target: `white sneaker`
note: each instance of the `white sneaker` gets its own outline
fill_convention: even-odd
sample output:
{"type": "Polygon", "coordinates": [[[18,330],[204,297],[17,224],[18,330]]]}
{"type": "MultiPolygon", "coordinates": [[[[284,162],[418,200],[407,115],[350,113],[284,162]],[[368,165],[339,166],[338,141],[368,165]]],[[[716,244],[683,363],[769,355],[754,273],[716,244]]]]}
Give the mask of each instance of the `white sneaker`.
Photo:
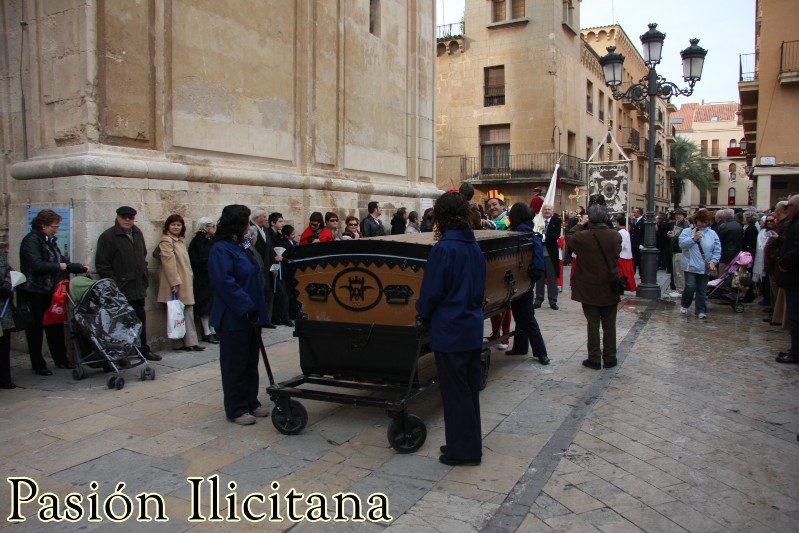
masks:
{"type": "Polygon", "coordinates": [[[676,298],[681,296],[681,293],[677,291],[672,291],[668,293],[668,295],[669,297],[676,298]]]}
{"type": "Polygon", "coordinates": [[[689,309],[685,307],[681,307],[680,309],[680,313],[684,315],[687,314],[688,310],[689,309]]]}
{"type": "Polygon", "coordinates": [[[240,416],[233,419],[232,421],[237,424],[242,425],[250,425],[255,424],[256,420],[254,416],[249,413],[246,413],[240,416]]]}
{"type": "Polygon", "coordinates": [[[500,350],[507,350],[509,346],[508,344],[504,343],[499,343],[496,347],[500,350]]]}
{"type": "Polygon", "coordinates": [[[707,317],[705,313],[700,313],[696,316],[700,319],[706,319],[707,317]]]}
{"type": "Polygon", "coordinates": [[[260,406],[254,410],[250,412],[251,415],[255,417],[268,417],[270,413],[270,409],[266,406],[260,406]]]}

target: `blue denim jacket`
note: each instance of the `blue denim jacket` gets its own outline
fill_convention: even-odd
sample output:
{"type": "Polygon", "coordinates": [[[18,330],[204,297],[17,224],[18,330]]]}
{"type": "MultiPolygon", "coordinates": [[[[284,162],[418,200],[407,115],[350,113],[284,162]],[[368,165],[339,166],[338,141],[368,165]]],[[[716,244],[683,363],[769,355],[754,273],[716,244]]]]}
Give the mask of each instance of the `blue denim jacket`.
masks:
{"type": "Polygon", "coordinates": [[[698,274],[705,274],[705,261],[697,243],[693,237],[694,233],[698,228],[702,235],[700,242],[705,258],[718,266],[721,255],[721,244],[717,233],[708,227],[702,228],[691,227],[684,230],[680,233],[679,240],[679,245],[682,251],[681,270],[698,274]]]}

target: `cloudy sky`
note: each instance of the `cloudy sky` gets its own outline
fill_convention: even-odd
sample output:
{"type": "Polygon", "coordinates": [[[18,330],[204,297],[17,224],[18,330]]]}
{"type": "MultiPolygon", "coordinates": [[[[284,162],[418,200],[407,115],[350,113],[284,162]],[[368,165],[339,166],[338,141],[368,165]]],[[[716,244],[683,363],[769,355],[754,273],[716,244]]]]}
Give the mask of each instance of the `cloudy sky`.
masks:
{"type": "MultiPolygon", "coordinates": [[[[583,0],[580,5],[581,15],[580,26],[584,28],[619,23],[640,51],[639,36],[647,31],[649,22],[658,23],[658,29],[666,34],[661,64],[657,67],[658,73],[683,88],[680,51],[689,45],[689,38],[700,38],[699,45],[709,50],[705,63],[702,79],[697,85],[692,97],[679,97],[673,101],[679,106],[687,102],[711,102],[738,101],[739,54],[754,53],[754,38],[755,0],[583,0]]],[[[438,25],[460,21],[464,11],[464,0],[436,0],[438,25]]],[[[534,18],[529,12],[527,17],[534,18]]]]}

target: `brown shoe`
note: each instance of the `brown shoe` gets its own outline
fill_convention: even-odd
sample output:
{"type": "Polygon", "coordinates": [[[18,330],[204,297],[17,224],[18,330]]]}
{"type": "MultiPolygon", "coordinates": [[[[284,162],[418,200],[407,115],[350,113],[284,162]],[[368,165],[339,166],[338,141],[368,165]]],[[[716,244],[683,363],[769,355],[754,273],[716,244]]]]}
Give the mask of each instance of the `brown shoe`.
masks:
{"type": "Polygon", "coordinates": [[[150,353],[144,354],[145,359],[151,361],[161,361],[163,357],[159,354],[151,351],[150,353]]]}

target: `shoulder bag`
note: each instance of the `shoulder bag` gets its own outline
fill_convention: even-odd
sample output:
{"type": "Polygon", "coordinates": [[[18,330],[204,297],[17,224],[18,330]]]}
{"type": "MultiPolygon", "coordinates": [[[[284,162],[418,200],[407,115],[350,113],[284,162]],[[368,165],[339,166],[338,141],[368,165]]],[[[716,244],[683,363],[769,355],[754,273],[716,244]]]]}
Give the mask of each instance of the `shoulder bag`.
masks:
{"type": "MultiPolygon", "coordinates": [[[[614,294],[622,294],[626,291],[627,280],[626,276],[620,276],[616,273],[613,279],[610,283],[610,287],[614,294]]],[[[612,272],[611,267],[601,243],[595,233],[592,231],[592,235],[596,241],[604,261],[609,272],[612,272]]]]}

